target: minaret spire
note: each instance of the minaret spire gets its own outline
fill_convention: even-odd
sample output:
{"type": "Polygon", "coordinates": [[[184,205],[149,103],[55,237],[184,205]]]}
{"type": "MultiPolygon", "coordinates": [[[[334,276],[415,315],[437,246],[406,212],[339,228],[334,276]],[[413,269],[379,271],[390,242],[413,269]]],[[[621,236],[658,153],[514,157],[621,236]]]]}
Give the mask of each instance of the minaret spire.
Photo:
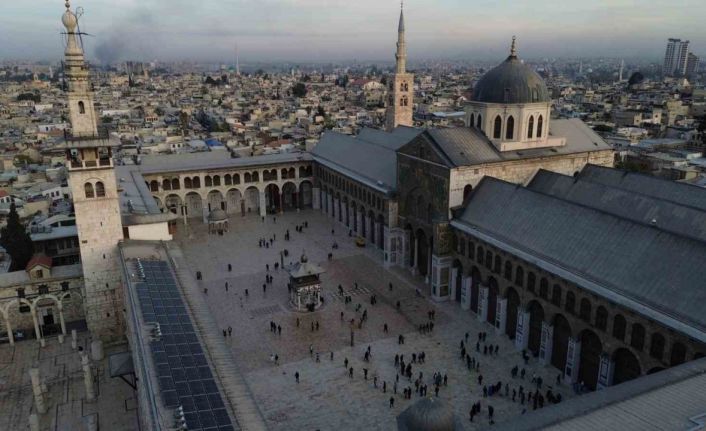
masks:
{"type": "Polygon", "coordinates": [[[398,29],[398,37],[396,57],[396,73],[406,73],[406,62],[407,56],[405,38],[405,30],[404,15],[403,2],[401,2],[401,6],[399,22],[398,29]]]}
{"type": "Polygon", "coordinates": [[[510,53],[510,57],[517,58],[516,35],[515,37],[513,34],[512,40],[510,53]]]}

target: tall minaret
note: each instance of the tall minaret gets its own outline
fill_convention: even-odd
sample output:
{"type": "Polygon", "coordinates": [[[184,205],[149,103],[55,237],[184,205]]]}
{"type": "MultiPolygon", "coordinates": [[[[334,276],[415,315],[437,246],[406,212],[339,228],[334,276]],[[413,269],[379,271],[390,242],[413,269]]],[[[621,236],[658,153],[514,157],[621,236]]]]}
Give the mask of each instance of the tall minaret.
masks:
{"type": "Polygon", "coordinates": [[[123,300],[121,275],[119,263],[118,242],[123,239],[121,216],[112,152],[119,143],[109,138],[107,134],[98,132],[88,68],[84,60],[83,49],[79,42],[78,17],[70,8],[70,2],[66,0],[62,22],[66,29],[67,40],[65,54],[65,73],[68,84],[68,103],[72,131],[58,147],[65,149],[69,174],[69,185],[72,191],[85,289],[84,301],[87,325],[92,336],[107,342],[117,341],[124,338],[123,300]]]}
{"type": "Polygon", "coordinates": [[[405,29],[403,9],[403,4],[401,4],[401,8],[398,29],[398,35],[397,50],[395,55],[396,61],[396,72],[390,77],[388,90],[389,94],[388,105],[386,115],[386,130],[389,131],[400,125],[409,126],[413,126],[413,107],[414,85],[414,76],[406,72],[407,53],[405,39],[405,29]]]}

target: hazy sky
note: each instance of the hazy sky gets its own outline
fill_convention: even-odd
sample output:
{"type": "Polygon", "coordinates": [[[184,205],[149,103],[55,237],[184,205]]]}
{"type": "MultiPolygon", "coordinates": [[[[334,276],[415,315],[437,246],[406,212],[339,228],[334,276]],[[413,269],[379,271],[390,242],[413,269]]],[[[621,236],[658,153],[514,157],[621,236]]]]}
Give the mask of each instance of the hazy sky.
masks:
{"type": "MultiPolygon", "coordinates": [[[[241,62],[264,61],[393,60],[400,2],[388,0],[72,0],[72,7],[83,6],[82,30],[94,36],[84,38],[91,61],[136,59],[233,61],[236,42],[240,48],[241,62]]],[[[593,56],[662,57],[667,37],[690,39],[694,53],[706,53],[706,2],[702,0],[531,0],[406,0],[405,7],[409,60],[435,58],[502,59],[506,54],[511,36],[517,34],[521,56],[527,58],[593,56]]],[[[57,59],[62,55],[61,22],[64,0],[4,0],[0,21],[0,58],[37,59],[57,59]]]]}

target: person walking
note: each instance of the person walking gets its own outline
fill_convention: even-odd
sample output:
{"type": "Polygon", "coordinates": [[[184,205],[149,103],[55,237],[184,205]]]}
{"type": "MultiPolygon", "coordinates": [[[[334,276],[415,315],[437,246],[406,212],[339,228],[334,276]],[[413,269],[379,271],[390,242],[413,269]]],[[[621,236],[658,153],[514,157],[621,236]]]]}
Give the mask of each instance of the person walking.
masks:
{"type": "Polygon", "coordinates": [[[228,336],[232,336],[232,332],[233,328],[230,326],[228,326],[228,336]]]}
{"type": "Polygon", "coordinates": [[[297,385],[299,382],[299,380],[300,376],[298,371],[296,371],[295,374],[295,378],[297,385]]]}
{"type": "Polygon", "coordinates": [[[389,400],[389,407],[392,408],[394,407],[394,397],[391,396],[389,400]]]}

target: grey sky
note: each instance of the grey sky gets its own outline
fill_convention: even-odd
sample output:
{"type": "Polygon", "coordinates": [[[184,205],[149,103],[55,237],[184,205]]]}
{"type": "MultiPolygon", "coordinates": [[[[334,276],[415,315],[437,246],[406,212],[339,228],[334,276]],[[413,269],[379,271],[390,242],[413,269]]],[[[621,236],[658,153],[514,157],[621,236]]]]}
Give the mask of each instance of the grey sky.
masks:
{"type": "MultiPolygon", "coordinates": [[[[85,39],[91,60],[156,59],[160,60],[233,61],[236,42],[240,47],[241,61],[264,61],[393,60],[399,2],[392,0],[72,0],[72,6],[83,6],[82,30],[94,36],[85,39]]],[[[706,2],[699,0],[664,1],[610,0],[494,0],[407,0],[405,6],[409,60],[436,58],[500,58],[504,56],[512,34],[518,35],[521,56],[529,58],[592,56],[661,57],[668,37],[691,39],[693,52],[706,54],[706,33],[703,22],[706,11],[706,2]]],[[[63,0],[5,0],[0,20],[0,58],[58,59],[62,54],[60,17],[63,10],[63,0]]]]}

